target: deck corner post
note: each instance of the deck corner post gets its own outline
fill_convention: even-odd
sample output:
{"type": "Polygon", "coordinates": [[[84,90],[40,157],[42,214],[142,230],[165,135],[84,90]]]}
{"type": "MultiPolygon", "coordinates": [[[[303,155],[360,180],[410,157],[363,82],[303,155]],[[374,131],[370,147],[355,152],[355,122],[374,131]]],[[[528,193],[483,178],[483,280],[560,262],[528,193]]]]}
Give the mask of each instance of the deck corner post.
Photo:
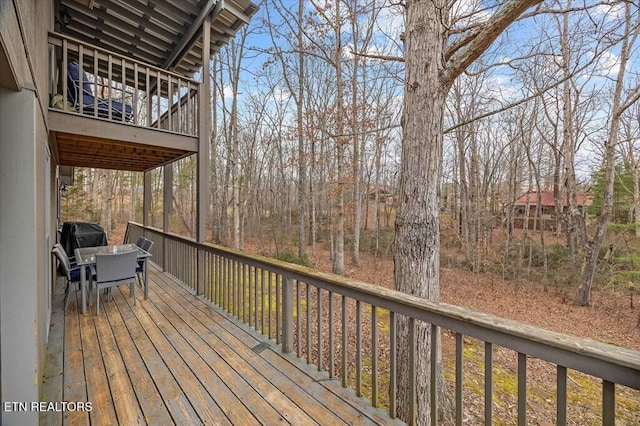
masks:
{"type": "Polygon", "coordinates": [[[283,303],[282,312],[283,319],[282,324],[282,351],[285,353],[289,353],[293,351],[293,279],[289,276],[285,275],[283,278],[283,286],[282,290],[283,294],[282,303],[283,303]]]}

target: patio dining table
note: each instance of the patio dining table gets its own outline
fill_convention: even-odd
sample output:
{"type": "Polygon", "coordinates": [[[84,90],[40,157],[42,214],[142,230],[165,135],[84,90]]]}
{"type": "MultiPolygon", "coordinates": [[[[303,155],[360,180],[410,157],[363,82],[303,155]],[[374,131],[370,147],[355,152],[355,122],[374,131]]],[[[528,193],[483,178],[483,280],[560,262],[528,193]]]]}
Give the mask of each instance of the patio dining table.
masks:
{"type": "MultiPolygon", "coordinates": [[[[143,269],[144,299],[146,300],[148,296],[148,258],[151,257],[151,254],[134,244],[122,244],[116,245],[76,248],[74,251],[77,266],[94,266],[96,263],[96,254],[102,254],[119,253],[137,251],[137,260],[143,260],[143,269]]],[[[81,269],[81,292],[82,298],[81,313],[85,314],[87,305],[86,276],[86,267],[81,269]]]]}

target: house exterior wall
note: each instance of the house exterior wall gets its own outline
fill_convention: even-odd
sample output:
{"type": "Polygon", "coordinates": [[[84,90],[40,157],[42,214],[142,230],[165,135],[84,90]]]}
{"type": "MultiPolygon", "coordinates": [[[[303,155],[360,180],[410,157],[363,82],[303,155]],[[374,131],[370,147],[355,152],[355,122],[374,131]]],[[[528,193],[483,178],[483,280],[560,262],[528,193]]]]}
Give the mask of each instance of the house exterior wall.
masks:
{"type": "Polygon", "coordinates": [[[2,0],[0,4],[0,332],[1,424],[38,424],[38,413],[7,410],[7,403],[39,401],[39,392],[44,366],[50,312],[51,268],[50,250],[55,238],[55,197],[51,194],[55,185],[55,162],[50,154],[47,126],[48,86],[48,60],[47,31],[53,28],[52,0],[2,0]]]}

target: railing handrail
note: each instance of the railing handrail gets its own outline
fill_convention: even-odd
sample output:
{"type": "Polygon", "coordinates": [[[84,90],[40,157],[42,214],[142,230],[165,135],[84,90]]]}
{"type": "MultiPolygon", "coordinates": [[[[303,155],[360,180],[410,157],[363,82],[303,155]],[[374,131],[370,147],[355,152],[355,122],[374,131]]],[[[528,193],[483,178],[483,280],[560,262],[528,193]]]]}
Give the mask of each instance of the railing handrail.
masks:
{"type": "Polygon", "coordinates": [[[214,253],[240,260],[246,264],[270,270],[291,279],[304,281],[320,288],[413,318],[498,345],[615,383],[621,384],[634,389],[640,389],[640,352],[627,348],[551,331],[509,319],[411,295],[358,280],[259,255],[249,254],[226,247],[209,243],[198,243],[193,239],[139,224],[131,221],[130,224],[214,253]]]}
{"type": "Polygon", "coordinates": [[[48,43],[58,46],[61,46],[61,41],[65,40],[70,43],[80,46],[80,45],[97,51],[107,56],[100,59],[107,59],[109,56],[135,64],[136,63],[157,73],[160,73],[164,75],[170,75],[175,78],[190,82],[196,86],[202,84],[198,81],[189,77],[145,62],[140,60],[125,56],[101,47],[77,39],[60,33],[49,31],[48,34],[48,43]],[[60,44],[54,42],[60,39],[60,44]]]}

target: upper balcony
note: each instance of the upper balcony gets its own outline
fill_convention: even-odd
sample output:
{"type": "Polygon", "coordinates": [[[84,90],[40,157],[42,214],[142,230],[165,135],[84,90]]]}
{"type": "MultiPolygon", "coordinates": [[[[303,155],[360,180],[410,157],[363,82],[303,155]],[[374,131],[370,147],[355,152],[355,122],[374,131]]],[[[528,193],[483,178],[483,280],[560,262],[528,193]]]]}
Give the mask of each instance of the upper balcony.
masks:
{"type": "Polygon", "coordinates": [[[199,131],[206,123],[206,94],[198,75],[205,58],[217,52],[256,11],[257,7],[248,0],[206,1],[185,0],[180,2],[160,0],[150,4],[109,0],[58,0],[56,4],[56,33],[49,33],[50,105],[48,119],[54,153],[60,165],[144,171],[198,152],[199,137],[209,137],[199,131]]]}
{"type": "Polygon", "coordinates": [[[201,84],[197,81],[108,51],[59,34],[50,33],[49,38],[54,66],[52,76],[53,86],[49,116],[50,129],[54,132],[60,164],[64,166],[79,166],[140,171],[198,152],[199,118],[201,84]]]}

